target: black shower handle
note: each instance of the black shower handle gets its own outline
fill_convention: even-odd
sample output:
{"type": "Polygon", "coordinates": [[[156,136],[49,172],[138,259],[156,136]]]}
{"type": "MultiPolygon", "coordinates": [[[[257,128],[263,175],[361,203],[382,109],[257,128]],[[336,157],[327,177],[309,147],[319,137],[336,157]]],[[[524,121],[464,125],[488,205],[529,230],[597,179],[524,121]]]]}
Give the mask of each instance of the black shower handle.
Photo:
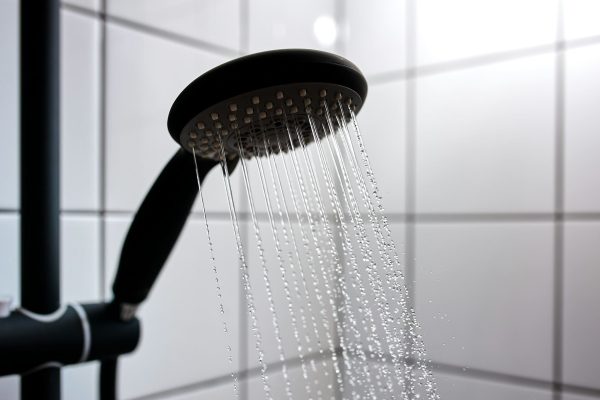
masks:
{"type": "MultiPolygon", "coordinates": [[[[123,245],[116,276],[113,285],[114,301],[120,308],[121,318],[127,320],[133,316],[138,305],[145,300],[178,238],[188,217],[198,193],[193,155],[180,148],[163,169],[143,201],[131,224],[123,245]]],[[[217,165],[217,161],[198,158],[198,172],[201,183],[212,168],[217,165]]],[[[230,162],[232,168],[236,165],[230,162]]]]}

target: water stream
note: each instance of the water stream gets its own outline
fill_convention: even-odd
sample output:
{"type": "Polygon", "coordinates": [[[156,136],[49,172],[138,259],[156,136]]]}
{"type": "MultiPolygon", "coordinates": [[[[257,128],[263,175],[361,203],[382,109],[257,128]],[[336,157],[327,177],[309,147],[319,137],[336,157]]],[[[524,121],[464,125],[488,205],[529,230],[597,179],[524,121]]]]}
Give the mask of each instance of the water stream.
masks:
{"type": "MultiPolygon", "coordinates": [[[[252,148],[255,157],[241,157],[239,164],[244,184],[241,188],[247,199],[248,213],[239,213],[225,155],[225,147],[218,132],[222,161],[221,166],[240,265],[241,277],[265,399],[312,400],[389,400],[439,399],[419,329],[402,273],[403,267],[383,205],[383,201],[354,112],[350,106],[339,102],[318,115],[286,114],[282,99],[280,119],[261,117],[252,127],[253,134],[238,143],[239,155],[252,148]],[[268,325],[259,325],[258,317],[264,307],[270,314],[270,335],[263,335],[268,325]],[[253,239],[242,239],[240,224],[247,224],[254,233],[253,239]],[[264,350],[276,350],[276,360],[270,361],[264,350]],[[251,284],[254,276],[263,278],[259,289],[251,284]],[[265,249],[273,249],[273,258],[265,249]],[[277,360],[277,368],[268,367],[277,360]]],[[[218,266],[203,198],[200,193],[208,241],[211,267],[215,277],[218,305],[227,344],[226,352],[232,375],[234,397],[239,397],[239,377],[233,366],[232,334],[226,322],[218,266]]]]}

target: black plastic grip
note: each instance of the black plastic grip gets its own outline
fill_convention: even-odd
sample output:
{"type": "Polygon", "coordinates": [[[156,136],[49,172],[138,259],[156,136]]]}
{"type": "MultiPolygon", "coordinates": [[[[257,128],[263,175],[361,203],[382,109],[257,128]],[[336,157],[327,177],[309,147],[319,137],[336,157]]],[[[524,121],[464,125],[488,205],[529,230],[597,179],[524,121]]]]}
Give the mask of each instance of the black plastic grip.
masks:
{"type": "MultiPolygon", "coordinates": [[[[136,305],[145,300],[178,238],[185,224],[198,192],[193,155],[180,148],[167,164],[149,191],[136,214],[127,234],[121,253],[117,274],[113,285],[114,301],[118,304],[126,303],[136,305]]],[[[198,170],[201,182],[207,174],[218,162],[198,158],[198,170]]]]}
{"type": "Polygon", "coordinates": [[[49,319],[47,314],[37,316],[45,319],[35,318],[21,310],[14,311],[7,317],[0,319],[0,376],[15,374],[23,374],[49,362],[53,362],[66,365],[112,357],[132,352],[136,347],[140,338],[140,324],[136,318],[126,322],[117,320],[112,305],[100,303],[81,305],[89,331],[89,345],[87,358],[83,360],[86,336],[82,317],[74,306],[67,307],[62,314],[49,319]]]}

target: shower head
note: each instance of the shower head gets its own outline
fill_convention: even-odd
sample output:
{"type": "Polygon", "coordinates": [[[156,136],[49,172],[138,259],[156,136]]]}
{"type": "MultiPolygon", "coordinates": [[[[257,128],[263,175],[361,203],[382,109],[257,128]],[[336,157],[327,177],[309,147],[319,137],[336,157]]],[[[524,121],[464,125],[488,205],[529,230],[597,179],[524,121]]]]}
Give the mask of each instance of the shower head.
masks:
{"type": "Polygon", "coordinates": [[[264,154],[267,150],[277,153],[280,145],[283,149],[296,147],[300,141],[290,141],[285,128],[293,125],[295,131],[304,137],[305,143],[312,141],[310,118],[316,122],[313,127],[321,137],[328,131],[319,122],[329,110],[335,111],[342,103],[357,112],[362,108],[367,92],[367,82],[355,64],[339,56],[315,50],[291,49],[269,51],[245,56],[226,63],[205,73],[188,85],[176,99],[171,109],[168,120],[168,128],[172,137],[185,149],[205,159],[219,160],[223,158],[234,159],[242,155],[246,157],[264,154]]]}
{"type": "Polygon", "coordinates": [[[339,117],[349,118],[348,113],[339,113],[340,104],[358,113],[364,102],[367,91],[366,80],[356,66],[342,57],[314,50],[276,50],[241,57],[208,71],[189,84],[175,100],[168,117],[168,128],[171,135],[181,146],[156,180],[136,213],[123,245],[119,265],[113,286],[114,303],[118,305],[123,319],[132,318],[138,305],[145,300],[178,238],[198,193],[196,178],[201,182],[212,168],[225,158],[230,172],[234,168],[240,156],[248,157],[293,148],[300,144],[300,136],[304,136],[304,144],[313,140],[312,129],[321,137],[330,131],[324,127],[326,114],[331,110],[338,118],[333,118],[334,130],[339,117]],[[196,165],[190,151],[199,156],[196,165]],[[294,135],[288,133],[286,127],[293,127],[294,135]]]}

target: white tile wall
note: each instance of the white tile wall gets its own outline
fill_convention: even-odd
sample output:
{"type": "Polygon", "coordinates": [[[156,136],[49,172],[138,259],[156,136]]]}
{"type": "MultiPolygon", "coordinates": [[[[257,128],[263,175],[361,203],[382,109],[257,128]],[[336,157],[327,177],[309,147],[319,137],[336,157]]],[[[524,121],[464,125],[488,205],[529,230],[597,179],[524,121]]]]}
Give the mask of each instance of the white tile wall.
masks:
{"type": "Polygon", "coordinates": [[[94,400],[99,399],[99,364],[96,362],[81,365],[69,366],[61,370],[62,386],[62,395],[64,400],[79,400],[83,399],[94,400]]]}
{"type": "Polygon", "coordinates": [[[475,0],[458,0],[450,2],[439,0],[426,0],[416,2],[416,34],[418,39],[416,52],[418,65],[423,65],[444,62],[547,44],[551,44],[557,37],[556,29],[558,5],[558,0],[528,0],[490,1],[482,2],[475,0]]]}
{"type": "MultiPolygon", "coordinates": [[[[226,359],[225,339],[219,314],[214,277],[209,261],[208,247],[202,220],[188,221],[181,238],[164,268],[148,300],[141,309],[140,317],[143,322],[142,339],[138,348],[133,354],[123,357],[120,372],[120,395],[126,398],[139,396],[228,374],[230,367],[226,359]]],[[[232,345],[235,360],[239,360],[237,341],[239,304],[239,282],[237,257],[230,222],[211,221],[211,231],[224,299],[224,303],[228,324],[232,334],[232,345]]],[[[109,217],[107,221],[107,250],[108,286],[112,283],[123,239],[131,218],[109,217]]]]}
{"type": "Polygon", "coordinates": [[[3,399],[10,400],[15,400],[19,399],[20,393],[20,384],[19,377],[12,375],[13,376],[0,377],[0,395],[3,399]]]}
{"type": "Polygon", "coordinates": [[[417,212],[550,212],[553,206],[554,120],[554,55],[542,55],[422,78],[418,82],[416,151],[417,163],[417,212]]]}
{"type": "Polygon", "coordinates": [[[20,296],[20,285],[19,281],[20,277],[19,266],[20,259],[19,240],[20,231],[19,226],[19,219],[18,215],[5,214],[0,216],[0,253],[2,257],[1,263],[2,279],[0,279],[0,294],[12,296],[14,305],[18,303],[20,296]]]}
{"type": "Polygon", "coordinates": [[[565,207],[567,211],[592,212],[600,212],[600,184],[597,178],[597,173],[600,169],[600,162],[595,151],[600,145],[600,137],[598,130],[600,119],[595,106],[600,100],[600,79],[597,72],[600,67],[600,45],[570,50],[566,53],[565,122],[565,207]]]}
{"type": "Polygon", "coordinates": [[[598,261],[600,254],[597,244],[600,239],[600,222],[571,222],[566,224],[565,233],[564,272],[565,277],[564,286],[564,346],[563,350],[564,364],[564,380],[569,383],[596,388],[600,388],[600,383],[598,379],[598,371],[600,367],[600,351],[597,345],[597,339],[600,335],[600,317],[597,312],[598,296],[598,283],[600,279],[600,272],[598,268],[598,261]]]}
{"type": "Polygon", "coordinates": [[[441,398],[445,400],[473,400],[477,399],[496,400],[503,400],[507,399],[520,400],[552,400],[552,393],[548,390],[520,386],[475,379],[436,372],[435,374],[441,398]]]}
{"type": "Polygon", "coordinates": [[[239,50],[240,32],[240,2],[236,0],[229,0],[214,2],[200,2],[192,0],[182,0],[166,3],[159,0],[131,0],[127,1],[109,0],[107,3],[109,15],[116,16],[192,38],[216,45],[226,47],[235,51],[239,50]]]}
{"type": "Polygon", "coordinates": [[[61,208],[66,209],[97,209],[99,197],[99,81],[100,55],[99,51],[100,37],[100,25],[97,19],[64,10],[61,15],[62,19],[61,42],[61,150],[61,208]]]}
{"type": "Polygon", "coordinates": [[[564,36],[566,40],[590,37],[600,35],[600,29],[598,26],[597,21],[600,14],[600,4],[594,0],[569,0],[563,2],[564,16],[564,36]]]}
{"type": "Polygon", "coordinates": [[[416,307],[429,357],[434,361],[542,379],[551,379],[552,322],[552,288],[553,266],[552,250],[553,226],[549,223],[494,224],[490,223],[449,224],[424,224],[417,226],[416,275],[416,307]]]}
{"type": "Polygon", "coordinates": [[[386,0],[374,2],[353,1],[345,2],[346,30],[345,55],[360,68],[362,72],[368,75],[402,69],[406,68],[406,0],[386,0]]]}
{"type": "Polygon", "coordinates": [[[405,106],[406,86],[404,82],[395,82],[390,84],[370,86],[365,106],[357,116],[362,136],[372,168],[377,179],[386,212],[391,213],[401,213],[406,212],[405,187],[406,167],[406,110],[405,106]]]}
{"type": "MultiPolygon", "coordinates": [[[[163,167],[179,147],[171,137],[166,127],[168,114],[174,100],[191,81],[207,70],[226,60],[222,57],[115,25],[108,25],[107,105],[107,189],[107,209],[135,211],[163,167]]],[[[226,210],[226,204],[223,200],[221,179],[211,178],[215,186],[207,182],[205,194],[207,203],[211,194],[218,193],[214,210],[226,210]]]]}
{"type": "Polygon", "coordinates": [[[18,171],[19,167],[19,141],[18,137],[19,117],[19,61],[18,34],[19,30],[18,17],[18,2],[14,0],[0,1],[0,54],[2,54],[2,61],[0,65],[0,89],[2,93],[0,97],[0,174],[2,178],[2,184],[0,188],[0,208],[14,209],[18,207],[19,197],[18,171]]]}
{"type": "Polygon", "coordinates": [[[63,216],[61,223],[61,263],[62,267],[61,284],[61,297],[63,302],[95,302],[100,300],[100,252],[99,227],[100,221],[98,217],[63,216]]]}
{"type": "MultiPolygon", "coordinates": [[[[334,45],[324,45],[319,42],[314,31],[314,24],[318,17],[323,16],[336,19],[334,0],[327,0],[316,3],[308,3],[293,5],[275,0],[249,0],[249,48],[250,52],[282,48],[310,48],[333,51],[334,45]]],[[[339,22],[337,27],[339,31],[339,22]]]]}

